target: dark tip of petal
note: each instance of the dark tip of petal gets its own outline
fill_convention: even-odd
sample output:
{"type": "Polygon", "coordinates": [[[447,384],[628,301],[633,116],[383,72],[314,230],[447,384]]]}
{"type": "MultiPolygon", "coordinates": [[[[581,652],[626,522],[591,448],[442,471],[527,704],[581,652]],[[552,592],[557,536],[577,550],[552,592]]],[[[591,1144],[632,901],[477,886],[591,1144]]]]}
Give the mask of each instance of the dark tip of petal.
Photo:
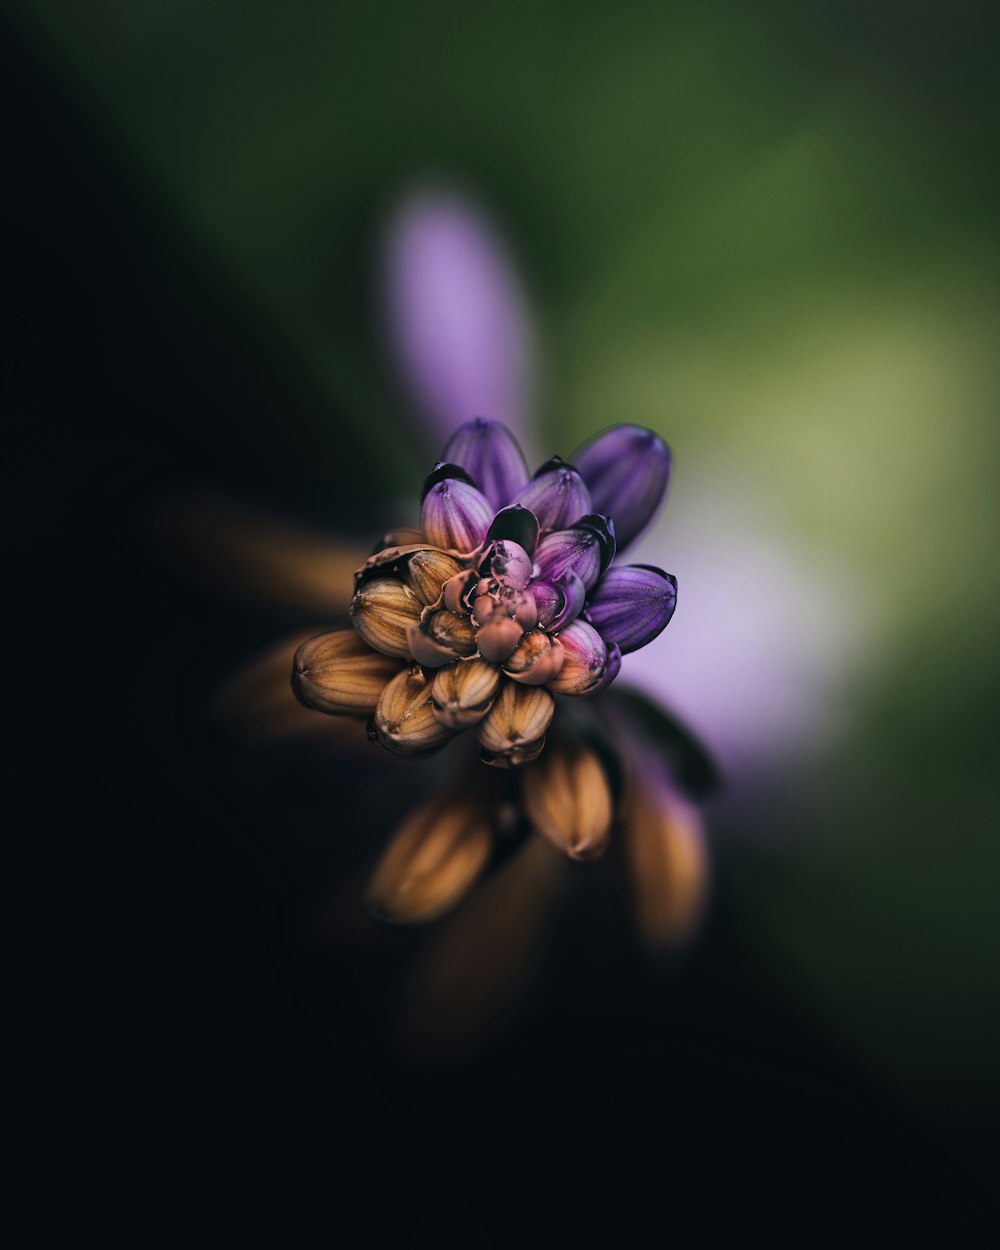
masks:
{"type": "Polygon", "coordinates": [[[576,472],[577,470],[575,464],[566,461],[561,456],[555,455],[540,465],[531,478],[536,479],[547,473],[557,470],[566,469],[576,472]]]}
{"type": "Polygon", "coordinates": [[[589,489],[595,510],[615,518],[619,550],[623,550],[652,520],[666,494],[671,468],[671,453],[663,440],[651,430],[632,425],[620,425],[600,434],[575,453],[574,461],[589,489]]]}
{"type": "Polygon", "coordinates": [[[600,548],[601,566],[602,574],[611,563],[616,553],[616,531],[612,517],[597,513],[593,513],[578,519],[572,528],[582,529],[591,533],[596,537],[600,548]]]}
{"type": "Polygon", "coordinates": [[[450,438],[444,450],[444,460],[463,466],[495,509],[503,507],[528,480],[527,466],[520,448],[512,433],[501,423],[480,417],[460,427],[450,438]]]}
{"type": "Polygon", "coordinates": [[[487,533],[487,541],[510,539],[526,551],[529,556],[533,556],[538,539],[539,525],[537,518],[530,509],[520,504],[513,504],[497,513],[487,533]]]}
{"type": "Polygon", "coordinates": [[[530,590],[536,605],[538,623],[550,631],[555,632],[571,623],[583,609],[586,597],[586,588],[580,578],[573,571],[554,581],[541,580],[532,583],[530,590]]]}
{"type": "Polygon", "coordinates": [[[571,573],[576,575],[588,589],[596,584],[601,574],[607,567],[614,555],[615,547],[614,529],[608,518],[593,514],[582,518],[571,527],[549,533],[541,540],[536,553],[537,576],[550,582],[557,581],[571,573]]]}
{"type": "Polygon", "coordinates": [[[422,502],[434,486],[444,481],[453,479],[458,480],[479,489],[478,483],[466,469],[458,464],[445,461],[438,461],[424,482],[421,495],[422,502]]]}
{"type": "Polygon", "coordinates": [[[676,606],[677,583],[674,577],[653,566],[641,565],[617,565],[609,569],[588,598],[586,616],[606,641],[617,643],[624,655],[646,645],[658,636],[670,621],[676,606]]]}

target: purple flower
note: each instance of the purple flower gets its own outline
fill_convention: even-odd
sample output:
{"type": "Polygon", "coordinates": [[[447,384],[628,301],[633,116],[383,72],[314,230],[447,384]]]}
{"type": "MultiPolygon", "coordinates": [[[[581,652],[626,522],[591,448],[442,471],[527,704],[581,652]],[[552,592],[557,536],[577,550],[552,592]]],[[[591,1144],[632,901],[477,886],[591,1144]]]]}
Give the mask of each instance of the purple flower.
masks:
{"type": "MultiPolygon", "coordinates": [[[[646,645],[666,627],[676,602],[676,579],[650,566],[615,566],[616,540],[615,511],[622,511],[631,533],[655,512],[665,486],[663,443],[654,435],[624,426],[592,441],[586,450],[587,472],[608,512],[593,513],[591,492],[580,471],[557,457],[543,464],[528,483],[518,442],[503,425],[479,417],[456,431],[425,483],[420,530],[406,543],[384,542],[355,574],[356,590],[351,609],[355,631],[371,651],[410,663],[410,669],[394,674],[372,704],[371,739],[397,754],[423,754],[468,727],[475,731],[485,763],[514,768],[539,757],[555,708],[551,695],[593,695],[608,687],[620,671],[622,655],[646,645]]],[[[327,665],[315,690],[309,681],[316,668],[296,664],[296,690],[306,704],[335,715],[341,707],[356,712],[360,695],[355,660],[327,665]]],[[[324,650],[338,657],[355,653],[332,634],[324,650]]]]}

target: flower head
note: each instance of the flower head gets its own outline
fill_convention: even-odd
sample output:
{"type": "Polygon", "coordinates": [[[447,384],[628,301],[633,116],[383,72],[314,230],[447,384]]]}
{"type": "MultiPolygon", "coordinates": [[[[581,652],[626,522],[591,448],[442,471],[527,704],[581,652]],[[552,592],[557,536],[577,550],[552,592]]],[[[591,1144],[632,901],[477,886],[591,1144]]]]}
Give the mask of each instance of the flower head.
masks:
{"type": "Polygon", "coordinates": [[[456,430],[424,484],[420,529],[389,534],[356,573],[351,613],[354,628],[310,640],[297,652],[292,683],[300,699],[310,707],[336,715],[369,714],[370,739],[396,754],[411,755],[432,751],[467,729],[475,731],[485,763],[516,768],[540,757],[555,710],[554,695],[590,696],[606,688],[619,673],[623,655],[649,644],[668,624],[676,604],[676,579],[654,566],[614,564],[617,549],[632,540],[651,521],[665,494],[670,468],[670,452],[654,432],[621,425],[593,439],[571,463],[554,456],[530,476],[515,437],[502,424],[479,418],[456,430]]]}

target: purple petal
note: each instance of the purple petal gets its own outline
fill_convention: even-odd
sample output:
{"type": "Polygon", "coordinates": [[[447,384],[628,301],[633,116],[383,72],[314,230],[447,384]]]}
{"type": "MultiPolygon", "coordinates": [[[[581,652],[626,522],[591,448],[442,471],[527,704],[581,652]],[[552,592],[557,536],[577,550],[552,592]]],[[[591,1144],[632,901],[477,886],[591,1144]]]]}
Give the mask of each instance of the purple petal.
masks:
{"type": "Polygon", "coordinates": [[[493,515],[492,507],[482,494],[473,486],[457,477],[447,477],[433,483],[424,498],[421,513],[421,525],[428,542],[448,550],[470,552],[482,544],[493,515]]]}
{"type": "Polygon", "coordinates": [[[499,540],[491,543],[486,549],[479,567],[481,577],[491,576],[502,585],[512,587],[517,590],[523,590],[529,583],[533,567],[531,559],[525,550],[517,543],[509,540],[499,540]]]}
{"type": "Polygon", "coordinates": [[[584,518],[572,528],[551,533],[541,541],[536,552],[536,565],[538,576],[548,581],[556,581],[571,572],[581,579],[586,589],[593,587],[613,557],[615,548],[614,529],[608,519],[595,515],[584,518]]]}
{"type": "Polygon", "coordinates": [[[622,662],[622,653],[616,642],[608,645],[607,661],[604,673],[595,686],[586,693],[590,694],[596,694],[607,688],[619,674],[622,662]]]}
{"type": "Polygon", "coordinates": [[[560,580],[553,582],[542,580],[532,582],[529,590],[536,603],[539,624],[553,633],[564,628],[577,618],[585,604],[586,588],[580,578],[571,572],[560,580]]]}
{"type": "Polygon", "coordinates": [[[614,518],[620,551],[632,542],[653,519],[666,493],[671,467],[671,454],[666,444],[653,431],[633,425],[620,425],[594,438],[577,452],[572,459],[590,490],[594,509],[614,518]]]}
{"type": "Polygon", "coordinates": [[[635,651],[646,645],[659,635],[670,621],[676,605],[677,583],[674,577],[653,566],[639,565],[617,565],[608,570],[588,599],[586,615],[607,643],[617,642],[623,655],[635,651]]]}
{"type": "Polygon", "coordinates": [[[460,427],[449,439],[441,459],[463,466],[495,509],[503,508],[528,481],[527,465],[518,443],[511,432],[499,422],[477,418],[460,427]]]}
{"type": "Polygon", "coordinates": [[[601,688],[610,663],[609,650],[596,630],[583,620],[577,620],[556,635],[565,652],[563,663],[558,674],[549,684],[549,690],[569,695],[582,695],[594,693],[601,688]]]}
{"type": "Polygon", "coordinates": [[[590,494],[582,478],[573,466],[567,464],[557,456],[540,467],[531,481],[518,492],[512,502],[522,504],[535,514],[542,532],[564,529],[592,510],[590,494]]]}
{"type": "Polygon", "coordinates": [[[485,215],[470,200],[445,189],[423,189],[407,198],[388,225],[381,256],[381,292],[392,360],[401,382],[436,432],[435,443],[476,413],[488,413],[523,433],[532,390],[531,335],[524,298],[502,240],[485,215]]]}

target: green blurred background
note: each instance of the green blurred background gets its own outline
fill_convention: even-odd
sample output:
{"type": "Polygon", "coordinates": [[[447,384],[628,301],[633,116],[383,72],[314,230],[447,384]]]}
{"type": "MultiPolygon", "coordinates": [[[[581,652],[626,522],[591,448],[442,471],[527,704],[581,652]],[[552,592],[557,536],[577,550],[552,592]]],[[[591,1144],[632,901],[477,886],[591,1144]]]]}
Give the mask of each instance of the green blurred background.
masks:
{"type": "MultiPolygon", "coordinates": [[[[395,198],[426,175],[459,182],[490,207],[520,257],[541,340],[544,441],[565,452],[611,420],[641,421],[663,432],[678,453],[677,505],[685,476],[750,491],[766,510],[770,532],[821,572],[851,625],[852,665],[832,670],[845,702],[836,733],[794,769],[774,768],[767,837],[723,837],[723,874],[769,963],[763,972],[791,990],[828,1035],[910,1098],[937,1107],[976,1107],[996,1098],[1000,1026],[1000,812],[996,756],[1000,593],[993,561],[998,522],[1000,334],[995,44],[985,5],[821,3],[574,4],[225,3],[220,0],[38,1],[11,10],[28,43],[146,196],[213,258],[241,300],[380,462],[392,490],[412,489],[414,445],[383,372],[369,282],[374,241],[395,198]]],[[[314,431],[303,457],[337,447],[334,429],[314,431]]]]}

